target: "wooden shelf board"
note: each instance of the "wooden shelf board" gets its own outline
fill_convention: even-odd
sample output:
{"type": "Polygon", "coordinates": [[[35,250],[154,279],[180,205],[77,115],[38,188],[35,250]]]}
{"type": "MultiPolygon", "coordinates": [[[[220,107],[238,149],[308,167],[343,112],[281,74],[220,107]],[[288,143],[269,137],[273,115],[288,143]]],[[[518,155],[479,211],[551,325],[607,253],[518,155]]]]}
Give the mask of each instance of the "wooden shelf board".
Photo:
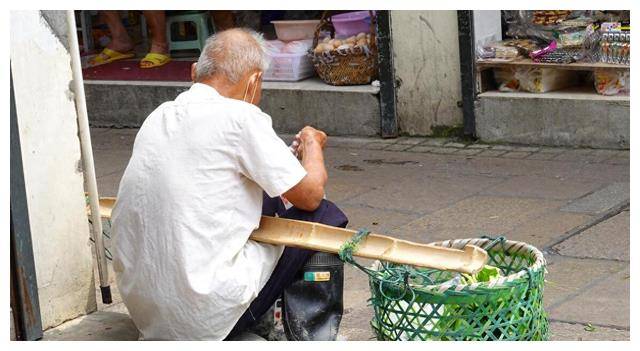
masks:
{"type": "Polygon", "coordinates": [[[570,70],[574,70],[589,71],[600,68],[605,68],[627,70],[631,69],[629,65],[624,65],[604,63],[596,62],[598,63],[581,62],[577,62],[565,64],[561,63],[540,63],[534,62],[530,59],[517,59],[517,60],[506,62],[484,61],[477,61],[476,64],[477,70],[480,71],[489,68],[496,68],[520,66],[521,67],[533,67],[554,68],[570,70]]]}

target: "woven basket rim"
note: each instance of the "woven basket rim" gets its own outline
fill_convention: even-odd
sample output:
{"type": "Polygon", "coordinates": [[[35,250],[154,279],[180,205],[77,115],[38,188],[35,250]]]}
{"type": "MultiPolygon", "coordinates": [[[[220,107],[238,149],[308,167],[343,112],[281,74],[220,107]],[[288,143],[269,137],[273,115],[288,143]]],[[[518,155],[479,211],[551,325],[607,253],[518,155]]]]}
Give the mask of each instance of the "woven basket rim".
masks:
{"type": "MultiPolygon", "coordinates": [[[[527,269],[523,269],[511,274],[489,282],[480,282],[469,284],[465,283],[459,284],[447,283],[443,283],[420,286],[410,285],[411,289],[419,292],[436,293],[443,293],[449,291],[461,292],[461,291],[511,288],[522,279],[528,279],[526,275],[530,273],[534,274],[542,270],[546,270],[546,263],[543,253],[533,245],[523,242],[508,240],[504,240],[504,245],[507,253],[529,255],[535,258],[535,262],[527,269]]],[[[478,246],[484,248],[493,241],[492,239],[480,238],[468,238],[466,239],[457,239],[434,242],[430,245],[461,249],[468,244],[478,246]]],[[[375,260],[370,269],[374,271],[379,271],[381,263],[375,260]]]]}

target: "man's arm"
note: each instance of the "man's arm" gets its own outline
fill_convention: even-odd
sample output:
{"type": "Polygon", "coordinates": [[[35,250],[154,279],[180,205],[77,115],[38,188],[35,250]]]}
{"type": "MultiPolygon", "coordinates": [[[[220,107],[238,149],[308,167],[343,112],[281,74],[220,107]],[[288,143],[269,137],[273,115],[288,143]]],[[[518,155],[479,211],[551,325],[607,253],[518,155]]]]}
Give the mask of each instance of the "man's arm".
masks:
{"type": "Polygon", "coordinates": [[[324,196],[324,188],[327,181],[327,174],[324,163],[323,149],[327,138],[325,133],[307,126],[300,133],[300,142],[299,151],[302,157],[301,163],[307,174],[301,181],[282,195],[296,207],[308,211],[313,211],[317,209],[321,202],[324,196]]]}

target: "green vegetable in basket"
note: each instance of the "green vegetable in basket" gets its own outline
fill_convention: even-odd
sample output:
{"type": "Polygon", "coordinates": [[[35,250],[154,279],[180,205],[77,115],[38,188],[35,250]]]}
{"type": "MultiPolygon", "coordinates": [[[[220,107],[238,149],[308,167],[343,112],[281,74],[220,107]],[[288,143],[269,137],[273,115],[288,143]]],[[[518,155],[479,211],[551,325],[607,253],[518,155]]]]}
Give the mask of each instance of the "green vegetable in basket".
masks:
{"type": "Polygon", "coordinates": [[[489,265],[485,265],[480,271],[474,274],[464,274],[466,273],[461,274],[463,282],[467,284],[471,284],[479,282],[489,282],[499,278],[503,276],[499,268],[489,265]]]}

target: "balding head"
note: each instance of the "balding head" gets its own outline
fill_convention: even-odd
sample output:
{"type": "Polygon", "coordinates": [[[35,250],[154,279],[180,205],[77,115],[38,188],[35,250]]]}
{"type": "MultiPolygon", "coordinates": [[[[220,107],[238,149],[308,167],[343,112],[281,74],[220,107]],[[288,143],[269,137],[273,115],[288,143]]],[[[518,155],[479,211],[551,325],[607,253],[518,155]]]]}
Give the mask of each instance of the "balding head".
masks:
{"type": "Polygon", "coordinates": [[[235,28],[217,33],[208,38],[197,63],[195,69],[195,81],[198,82],[218,76],[223,77],[233,84],[237,84],[243,76],[256,70],[265,72],[268,67],[269,61],[266,53],[264,40],[261,34],[249,29],[243,28],[235,28]]]}

